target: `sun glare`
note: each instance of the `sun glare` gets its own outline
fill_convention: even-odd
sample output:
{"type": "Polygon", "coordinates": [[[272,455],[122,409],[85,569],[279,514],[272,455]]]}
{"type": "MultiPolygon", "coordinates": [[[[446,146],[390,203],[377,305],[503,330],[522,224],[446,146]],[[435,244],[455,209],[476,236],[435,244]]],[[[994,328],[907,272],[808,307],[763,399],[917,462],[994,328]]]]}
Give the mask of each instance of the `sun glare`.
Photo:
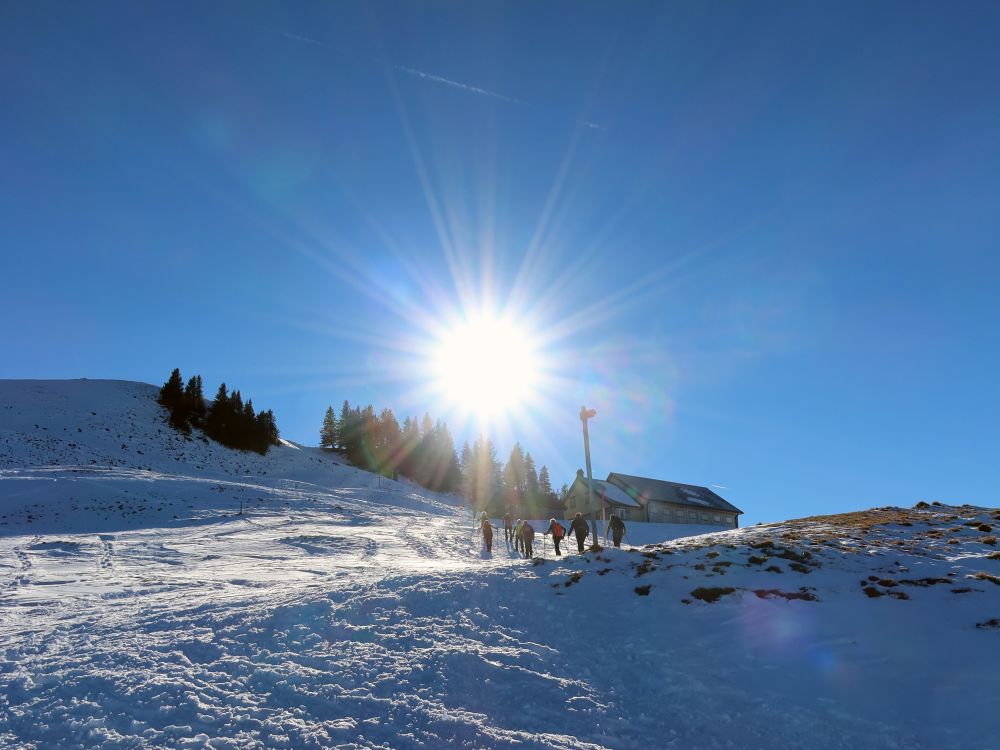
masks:
{"type": "Polygon", "coordinates": [[[521,407],[533,397],[538,380],[538,358],[529,336],[509,321],[493,318],[480,317],[464,321],[447,330],[442,336],[432,356],[433,373],[444,398],[485,421],[521,407]]]}

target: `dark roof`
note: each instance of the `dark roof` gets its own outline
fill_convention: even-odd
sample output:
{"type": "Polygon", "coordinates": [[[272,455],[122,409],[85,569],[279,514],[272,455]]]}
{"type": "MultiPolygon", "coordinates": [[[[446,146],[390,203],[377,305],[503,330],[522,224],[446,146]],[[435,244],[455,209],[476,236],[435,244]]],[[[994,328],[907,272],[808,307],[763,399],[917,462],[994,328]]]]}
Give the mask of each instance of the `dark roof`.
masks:
{"type": "Polygon", "coordinates": [[[699,508],[711,508],[739,514],[743,512],[706,487],[678,483],[612,472],[608,476],[608,481],[621,487],[633,497],[643,502],[651,500],[699,508]]]}

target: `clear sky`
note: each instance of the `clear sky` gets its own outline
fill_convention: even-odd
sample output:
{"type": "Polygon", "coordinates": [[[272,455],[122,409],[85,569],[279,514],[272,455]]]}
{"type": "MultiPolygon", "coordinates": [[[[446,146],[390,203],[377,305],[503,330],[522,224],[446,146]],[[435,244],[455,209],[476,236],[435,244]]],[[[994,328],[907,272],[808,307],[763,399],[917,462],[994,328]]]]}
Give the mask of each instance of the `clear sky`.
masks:
{"type": "Polygon", "coordinates": [[[583,464],[579,407],[598,409],[590,429],[595,476],[615,471],[708,485],[745,511],[747,523],[927,499],[997,505],[1000,458],[1000,5],[994,2],[698,2],[680,3],[483,2],[377,3],[19,2],[0,8],[0,377],[134,379],[161,384],[174,366],[203,376],[209,393],[223,380],[275,413],[284,437],[315,445],[324,409],[346,400],[446,419],[458,439],[473,436],[480,422],[440,378],[439,337],[470,317],[501,317],[528,341],[469,350],[519,392],[490,422],[503,459],[516,437],[561,485],[583,464]]]}

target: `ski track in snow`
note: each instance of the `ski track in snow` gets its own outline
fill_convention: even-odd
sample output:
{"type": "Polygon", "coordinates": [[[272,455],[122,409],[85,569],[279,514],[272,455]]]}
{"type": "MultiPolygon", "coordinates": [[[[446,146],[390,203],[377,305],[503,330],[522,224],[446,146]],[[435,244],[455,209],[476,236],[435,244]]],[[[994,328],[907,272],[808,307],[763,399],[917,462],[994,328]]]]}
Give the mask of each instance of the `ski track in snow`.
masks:
{"type": "MultiPolygon", "coordinates": [[[[234,453],[166,429],[151,386],[107,381],[53,383],[0,381],[0,699],[0,748],[501,748],[575,750],[670,748],[995,748],[991,709],[996,703],[997,630],[977,629],[975,623],[1000,615],[1000,586],[974,573],[1000,570],[975,523],[995,522],[989,512],[948,508],[926,512],[947,534],[910,544],[920,523],[847,534],[820,522],[727,532],[648,548],[555,558],[537,537],[535,565],[518,557],[496,532],[493,556],[486,556],[467,510],[448,498],[338,464],[336,456],[288,444],[263,457],[234,453]],[[735,589],[712,604],[691,600],[692,589],[723,585],[735,589]],[[786,600],[769,592],[816,592],[820,601],[786,600]],[[858,583],[883,591],[877,599],[862,594],[858,583]],[[917,587],[909,579],[940,579],[917,587]]],[[[638,543],[676,534],[676,529],[629,527],[638,543]]]]}

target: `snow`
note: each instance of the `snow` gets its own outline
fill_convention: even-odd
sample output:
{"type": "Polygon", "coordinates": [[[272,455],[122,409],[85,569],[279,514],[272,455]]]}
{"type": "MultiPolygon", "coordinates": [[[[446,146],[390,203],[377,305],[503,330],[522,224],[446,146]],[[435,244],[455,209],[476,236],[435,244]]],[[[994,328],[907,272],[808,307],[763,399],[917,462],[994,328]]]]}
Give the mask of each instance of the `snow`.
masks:
{"type": "Polygon", "coordinates": [[[690,536],[716,528],[629,523],[626,548],[553,558],[551,544],[536,536],[536,561],[519,560],[498,535],[490,558],[473,532],[471,514],[458,500],[344,466],[338,455],[288,443],[261,457],[182,436],[166,425],[152,386],[118,381],[0,381],[0,747],[35,748],[707,748],[994,748],[999,629],[988,625],[1000,612],[1000,561],[980,524],[1000,526],[1000,512],[966,506],[871,510],[855,519],[829,517],[690,536]]]}
{"type": "Polygon", "coordinates": [[[593,491],[598,498],[603,493],[606,498],[611,501],[623,506],[637,508],[641,507],[639,502],[630,496],[620,488],[615,485],[603,480],[593,480],[593,491]]]}

